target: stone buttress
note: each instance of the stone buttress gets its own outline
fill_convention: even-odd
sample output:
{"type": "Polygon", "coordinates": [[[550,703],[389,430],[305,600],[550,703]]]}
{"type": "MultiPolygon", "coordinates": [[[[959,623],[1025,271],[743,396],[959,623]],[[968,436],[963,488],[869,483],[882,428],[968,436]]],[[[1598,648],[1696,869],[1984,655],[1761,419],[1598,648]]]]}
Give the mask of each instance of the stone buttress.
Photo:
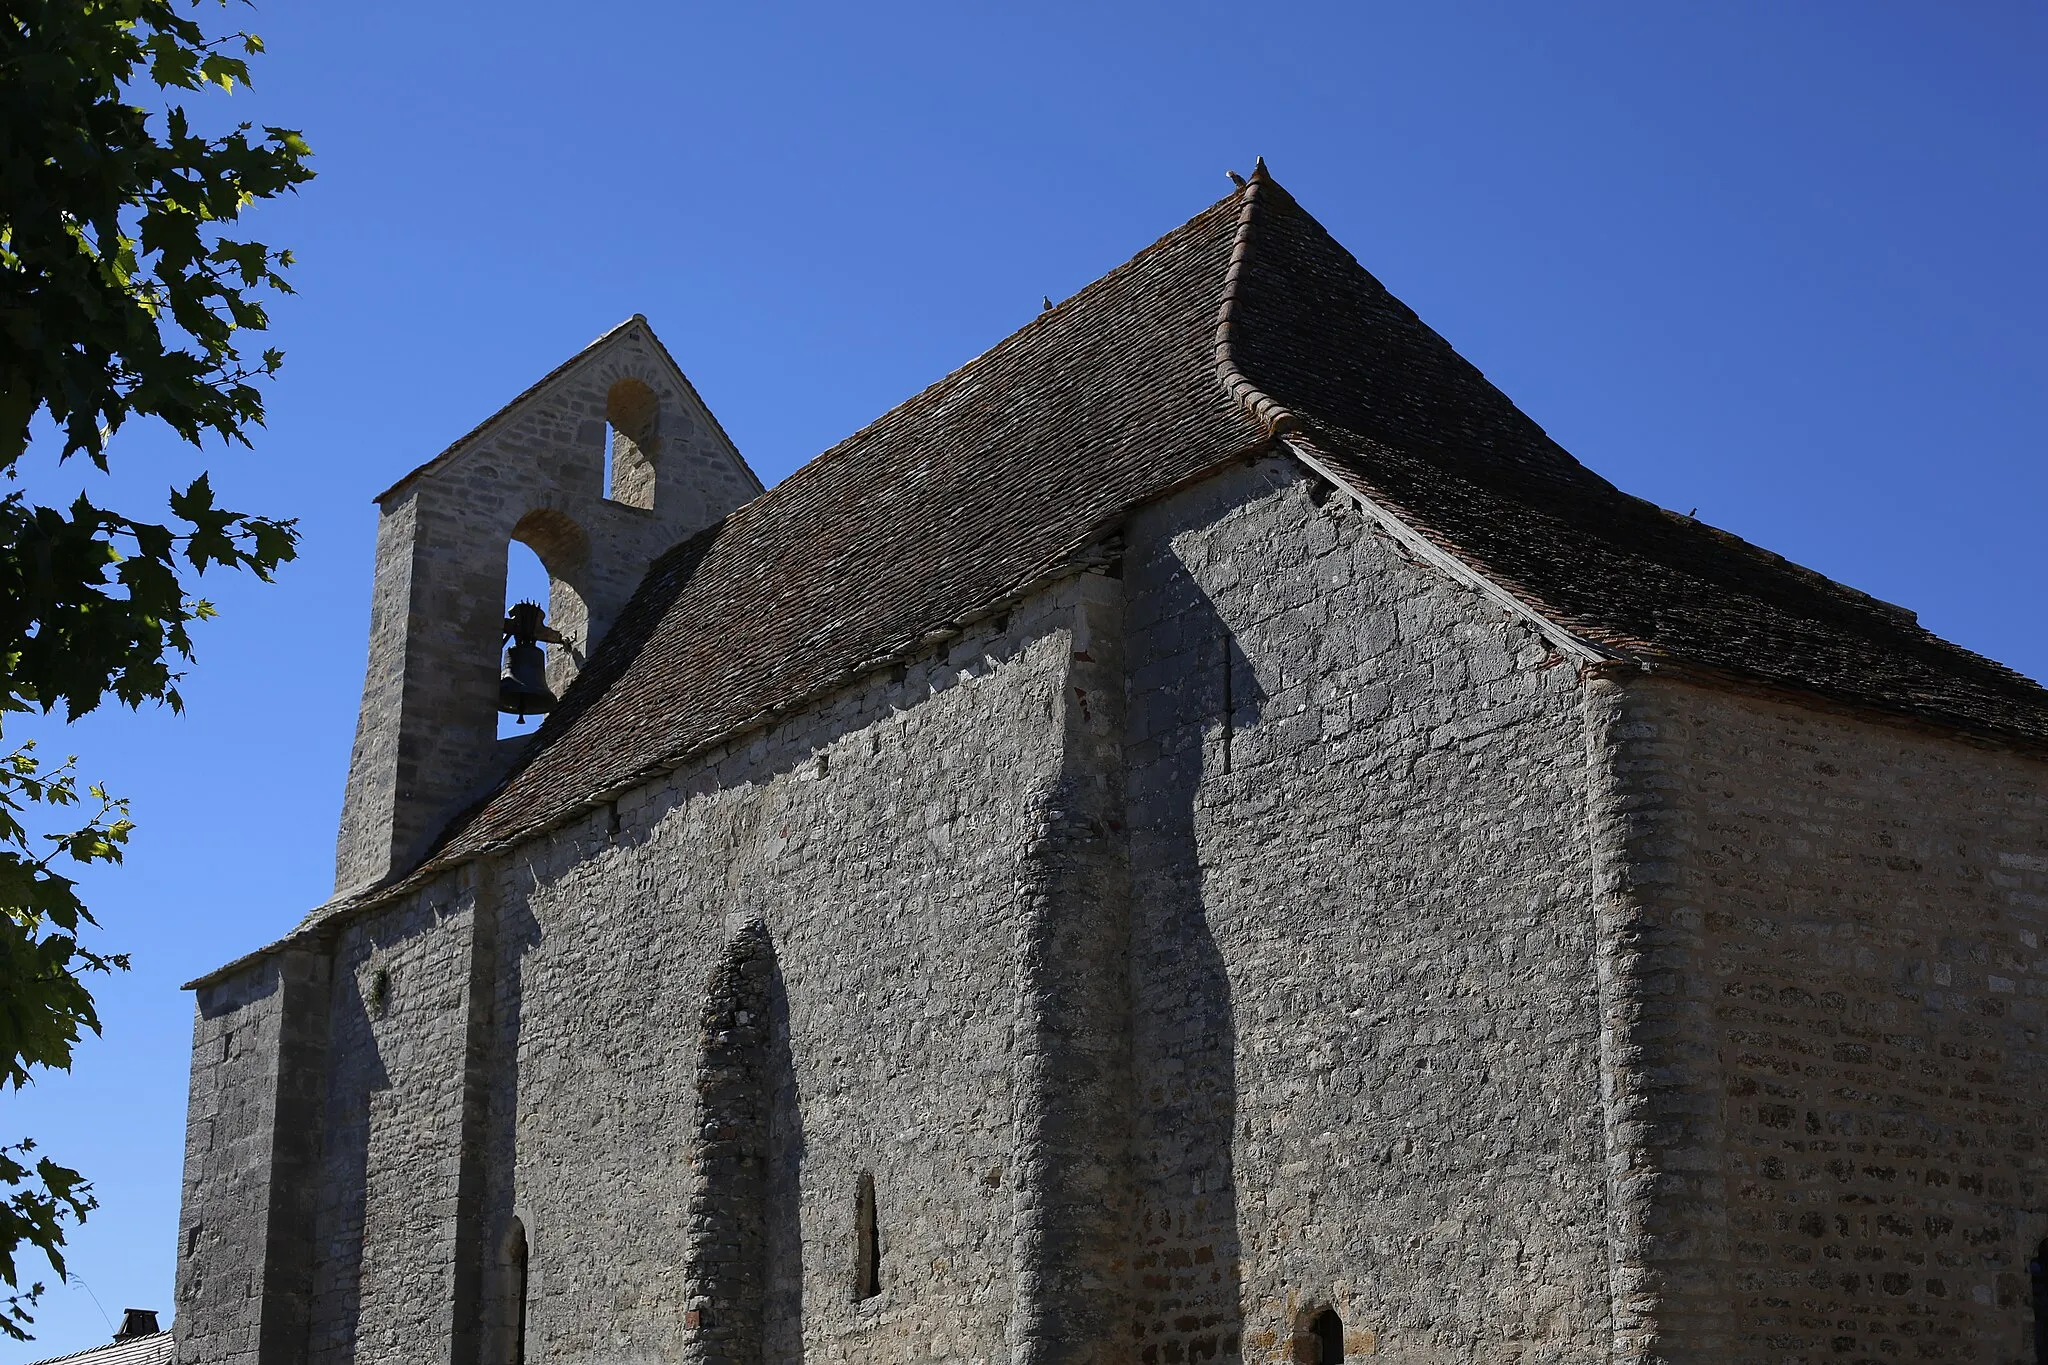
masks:
{"type": "Polygon", "coordinates": [[[1126,1250],[1132,1197],[1129,1166],[1131,1110],[1129,845],[1124,812],[1122,741],[1125,727],[1122,582],[1103,574],[1077,578],[1071,664],[1062,701],[1059,774],[1042,796],[1019,871],[1020,937],[1017,950],[1015,1303],[1009,1336],[1017,1365],[1123,1360],[1127,1318],[1126,1250]]]}

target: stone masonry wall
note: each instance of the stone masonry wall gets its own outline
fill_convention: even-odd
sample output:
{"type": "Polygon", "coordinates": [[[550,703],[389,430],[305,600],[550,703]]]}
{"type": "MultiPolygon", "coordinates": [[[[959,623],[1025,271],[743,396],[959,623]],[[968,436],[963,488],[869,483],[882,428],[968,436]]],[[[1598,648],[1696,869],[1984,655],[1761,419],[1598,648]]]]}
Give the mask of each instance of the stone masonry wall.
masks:
{"type": "MultiPolygon", "coordinates": [[[[705,993],[734,916],[760,920],[773,946],[762,1086],[768,1104],[764,1350],[769,1359],[1007,1361],[1019,1257],[1036,1244],[1020,1236],[1018,1151],[1020,1090],[1043,1077],[1019,1074],[1016,1053],[1027,854],[1036,834],[1061,820],[1047,805],[1059,785],[1077,613],[1090,588],[1072,580],[959,638],[952,647],[641,789],[581,823],[504,856],[496,874],[498,964],[490,1050],[484,1236],[493,1247],[517,1218],[528,1238],[527,1358],[554,1361],[680,1360],[690,1342],[690,1211],[697,1206],[698,1052],[705,993]],[[880,1233],[880,1293],[855,1300],[856,1195],[863,1171],[873,1174],[880,1233]]],[[[501,1275],[487,1340],[503,1342],[515,1310],[501,1275]]]]}
{"type": "Polygon", "coordinates": [[[1324,494],[1290,462],[1268,461],[1178,496],[1133,518],[1126,562],[1130,718],[1126,750],[1131,827],[1139,1178],[1133,1355],[1145,1365],[1312,1358],[1304,1335],[1314,1311],[1334,1305],[1347,1328],[1347,1358],[1376,1354],[1394,1362],[1603,1358],[1609,1348],[1591,887],[1586,876],[1584,741],[1575,673],[1516,619],[1405,556],[1339,494],[1324,494]]]}
{"type": "Polygon", "coordinates": [[[1937,1361],[1947,1365],[2019,1365],[2034,1358],[2028,1264],[2048,1234],[2048,1041],[2043,1035],[2048,970],[2048,761],[1845,715],[1674,684],[1635,683],[1641,719],[1659,739],[1661,767],[1687,806],[1677,858],[1698,925],[1701,990],[1717,1028],[1728,1251],[1724,1283],[1732,1343],[1721,1359],[1772,1365],[1937,1361]]]}
{"type": "Polygon", "coordinates": [[[1342,1314],[1347,1358],[1450,1360],[2022,1365],[2029,1347],[2028,1259],[2048,1233],[2041,1157],[2048,763],[1853,716],[1568,664],[1521,620],[1406,556],[1361,510],[1287,460],[1264,459],[1139,511],[1125,529],[1122,572],[1069,578],[927,655],[338,930],[330,953],[286,952],[200,994],[178,1293],[181,1360],[502,1364],[523,1319],[529,1361],[942,1361],[948,1363],[1309,1361],[1316,1312],[1342,1314]],[[856,1191],[876,1189],[880,1293],[856,1294],[856,1191]]]}
{"type": "Polygon", "coordinates": [[[305,1348],[313,1254],[310,1226],[321,1118],[320,1082],[327,1043],[327,963],[321,954],[297,951],[277,955],[198,993],[178,1250],[175,1327],[180,1361],[241,1365],[297,1357],[305,1348]]]}
{"type": "Polygon", "coordinates": [[[474,898],[459,877],[346,926],[333,947],[332,1044],[326,1078],[326,1119],[314,1231],[317,1247],[311,1340],[306,1359],[314,1364],[368,1361],[446,1365],[472,1324],[458,1310],[458,1235],[466,1064],[472,995],[470,979],[474,898]]]}
{"type": "Polygon", "coordinates": [[[1116,578],[1090,574],[1067,586],[1075,602],[1062,716],[1059,771],[1023,831],[1017,898],[1014,1106],[1018,1131],[1010,1185],[1014,1191],[1013,1310],[1008,1340],[1014,1365],[1110,1365],[1128,1360],[1129,1287],[1127,1246],[1133,1205],[1131,1140],[1133,1107],[1130,995],[1130,866],[1122,755],[1126,720],[1123,591],[1116,578]]]}

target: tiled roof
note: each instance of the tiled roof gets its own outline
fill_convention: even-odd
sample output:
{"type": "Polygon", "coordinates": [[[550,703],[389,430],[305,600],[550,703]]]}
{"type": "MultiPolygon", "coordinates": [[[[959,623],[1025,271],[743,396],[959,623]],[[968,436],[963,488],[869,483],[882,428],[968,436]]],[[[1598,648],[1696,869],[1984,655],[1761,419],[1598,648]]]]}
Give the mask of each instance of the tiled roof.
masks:
{"type": "Polygon", "coordinates": [[[1236,201],[1223,201],[981,356],[812,461],[766,493],[663,557],[536,736],[531,757],[454,837],[454,855],[514,834],[573,802],[729,732],[775,705],[818,693],[855,665],[913,647],[925,633],[1001,598],[1089,539],[1130,505],[1265,441],[1214,379],[1212,348],[1218,295],[1235,236],[1236,201]]]}
{"type": "Polygon", "coordinates": [[[1730,534],[1623,493],[1573,459],[1367,272],[1277,185],[1255,185],[1246,254],[1258,267],[1240,307],[1234,353],[1244,376],[1300,421],[1304,441],[1359,489],[1475,569],[1581,639],[1622,657],[1679,663],[1866,704],[1962,728],[2037,741],[2048,739],[2048,693],[2036,682],[1921,629],[1911,613],[1834,582],[1730,534]]]}
{"type": "Polygon", "coordinates": [[[173,1333],[167,1330],[150,1334],[132,1337],[61,1356],[46,1358],[32,1365],[153,1365],[168,1365],[176,1358],[173,1333]]]}
{"type": "Polygon", "coordinates": [[[453,823],[436,862],[515,838],[851,676],[855,667],[914,649],[921,638],[985,609],[1115,525],[1125,510],[1272,441],[1277,430],[1434,542],[1598,650],[1625,658],[1671,661],[1814,692],[1989,734],[2048,741],[2048,693],[2032,681],[1921,630],[1909,615],[1705,525],[1624,494],[1574,460],[1393,296],[1263,171],[1244,188],[661,559],[515,771],[488,799],[453,823]]]}

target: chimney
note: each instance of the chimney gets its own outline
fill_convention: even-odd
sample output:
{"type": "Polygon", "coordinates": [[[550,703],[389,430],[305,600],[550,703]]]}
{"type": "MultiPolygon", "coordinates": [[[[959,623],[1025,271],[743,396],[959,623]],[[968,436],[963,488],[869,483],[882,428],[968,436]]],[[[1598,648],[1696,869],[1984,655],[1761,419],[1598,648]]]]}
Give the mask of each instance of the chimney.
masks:
{"type": "Polygon", "coordinates": [[[160,1333],[157,1314],[154,1310],[126,1307],[120,1327],[114,1338],[116,1342],[160,1333]]]}

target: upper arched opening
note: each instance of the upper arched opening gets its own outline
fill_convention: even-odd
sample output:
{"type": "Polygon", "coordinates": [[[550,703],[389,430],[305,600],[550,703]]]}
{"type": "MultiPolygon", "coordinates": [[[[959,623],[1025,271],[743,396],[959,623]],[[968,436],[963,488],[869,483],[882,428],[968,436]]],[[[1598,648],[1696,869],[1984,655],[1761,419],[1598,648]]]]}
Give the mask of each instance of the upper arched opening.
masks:
{"type": "Polygon", "coordinates": [[[612,501],[647,509],[654,507],[656,486],[654,459],[658,453],[660,405],[654,392],[644,381],[629,377],[612,384],[606,399],[607,433],[605,496],[612,501]]]}

